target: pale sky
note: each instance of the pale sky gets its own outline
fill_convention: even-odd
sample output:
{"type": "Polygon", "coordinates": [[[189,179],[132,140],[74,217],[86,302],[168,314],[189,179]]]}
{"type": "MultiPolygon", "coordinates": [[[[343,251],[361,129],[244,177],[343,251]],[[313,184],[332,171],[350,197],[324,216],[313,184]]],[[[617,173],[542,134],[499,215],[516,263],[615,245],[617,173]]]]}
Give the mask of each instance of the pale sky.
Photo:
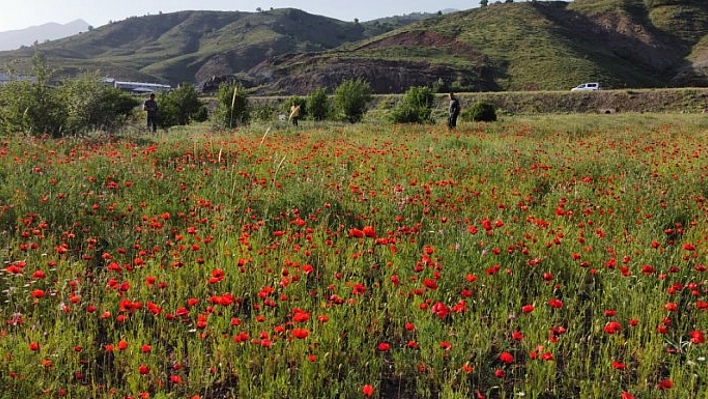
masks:
{"type": "Polygon", "coordinates": [[[351,1],[341,0],[245,0],[241,1],[215,0],[149,0],[143,1],[119,0],[2,0],[0,16],[0,31],[16,30],[51,22],[64,24],[81,18],[95,27],[107,24],[109,20],[119,21],[131,16],[141,16],[149,14],[165,13],[184,10],[215,10],[255,12],[257,7],[264,9],[290,7],[300,9],[312,14],[322,15],[345,21],[352,21],[356,18],[363,21],[389,16],[407,14],[414,12],[435,12],[449,8],[461,10],[479,7],[479,0],[358,0],[351,1]]]}

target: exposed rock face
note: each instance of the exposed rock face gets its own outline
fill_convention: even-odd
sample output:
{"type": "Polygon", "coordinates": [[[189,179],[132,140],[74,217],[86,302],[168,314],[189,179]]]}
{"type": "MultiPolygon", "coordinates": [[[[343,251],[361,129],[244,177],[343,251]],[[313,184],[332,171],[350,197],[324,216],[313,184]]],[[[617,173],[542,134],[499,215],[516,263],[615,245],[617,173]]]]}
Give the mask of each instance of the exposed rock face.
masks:
{"type": "Polygon", "coordinates": [[[318,88],[323,87],[331,90],[346,79],[363,79],[369,82],[376,93],[401,93],[413,86],[425,86],[438,85],[443,91],[455,87],[473,88],[486,91],[499,89],[493,86],[493,79],[489,79],[484,55],[465,43],[427,31],[412,31],[384,37],[379,40],[366,43],[352,50],[360,54],[368,50],[395,49],[405,55],[405,48],[432,48],[439,52],[461,57],[480,66],[473,69],[467,69],[454,65],[413,58],[391,59],[356,57],[349,57],[346,52],[329,55],[306,54],[281,56],[267,60],[249,71],[248,75],[254,86],[260,87],[259,94],[281,94],[288,93],[304,95],[318,88]]]}

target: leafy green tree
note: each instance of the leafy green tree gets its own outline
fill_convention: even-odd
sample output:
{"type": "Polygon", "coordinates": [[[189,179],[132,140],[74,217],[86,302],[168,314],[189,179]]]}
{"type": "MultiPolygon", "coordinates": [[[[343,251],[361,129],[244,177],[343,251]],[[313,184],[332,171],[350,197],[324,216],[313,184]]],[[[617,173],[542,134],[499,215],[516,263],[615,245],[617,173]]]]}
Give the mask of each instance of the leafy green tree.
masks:
{"type": "Polygon", "coordinates": [[[159,125],[163,128],[168,128],[177,125],[186,125],[192,122],[201,122],[206,120],[208,116],[208,112],[205,106],[199,98],[195,87],[191,84],[182,84],[177,88],[161,96],[159,100],[159,125]]]}
{"type": "Polygon", "coordinates": [[[316,121],[321,121],[326,119],[330,113],[330,107],[328,98],[326,92],[325,88],[319,88],[310,94],[307,98],[306,106],[309,115],[316,121]]]}
{"type": "Polygon", "coordinates": [[[434,104],[434,95],[432,89],[425,87],[410,87],[406,92],[401,100],[391,113],[391,118],[394,123],[423,123],[432,122],[432,108],[434,104]]]}
{"type": "Polygon", "coordinates": [[[215,121],[218,127],[230,129],[239,125],[244,125],[248,123],[250,118],[250,106],[247,92],[244,87],[237,83],[223,83],[219,88],[217,94],[218,108],[215,121]]]}
{"type": "Polygon", "coordinates": [[[89,74],[75,79],[67,80],[57,89],[65,110],[66,118],[64,132],[73,134],[95,130],[111,131],[123,125],[127,118],[131,116],[140,102],[129,94],[115,88],[102,84],[98,76],[89,74]]]}
{"type": "Polygon", "coordinates": [[[354,80],[347,80],[343,82],[336,88],[334,98],[335,109],[340,116],[351,123],[355,123],[361,121],[366,111],[367,103],[371,101],[372,97],[372,89],[369,83],[361,78],[354,80]]]}
{"type": "Polygon", "coordinates": [[[36,136],[48,134],[54,137],[59,137],[63,134],[66,117],[65,110],[56,90],[49,85],[53,73],[47,66],[45,57],[40,53],[36,53],[33,59],[32,74],[37,81],[23,80],[13,81],[3,86],[0,90],[0,131],[10,134],[21,132],[36,136]]]}

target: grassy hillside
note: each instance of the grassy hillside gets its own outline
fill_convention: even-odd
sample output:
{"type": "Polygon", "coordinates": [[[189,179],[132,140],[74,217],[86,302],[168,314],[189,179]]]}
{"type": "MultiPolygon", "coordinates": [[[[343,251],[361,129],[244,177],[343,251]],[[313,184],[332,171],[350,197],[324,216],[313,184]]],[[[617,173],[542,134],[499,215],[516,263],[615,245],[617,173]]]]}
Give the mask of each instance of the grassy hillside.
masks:
{"type": "Polygon", "coordinates": [[[256,13],[192,11],[128,18],[73,37],[17,51],[0,53],[0,65],[11,64],[18,70],[26,69],[30,57],[37,50],[45,53],[52,64],[68,76],[83,70],[100,70],[102,74],[123,78],[160,81],[172,83],[205,81],[215,77],[237,77],[253,86],[254,92],[260,94],[305,94],[318,87],[333,88],[347,78],[367,79],[378,93],[400,93],[411,86],[432,85],[442,90],[468,91],[565,90],[582,82],[599,81],[606,88],[642,88],[708,86],[706,38],[708,31],[708,3],[696,0],[577,0],[573,2],[547,1],[500,3],[445,15],[418,14],[363,23],[342,21],[310,14],[294,9],[279,9],[256,13]]]}
{"type": "MultiPolygon", "coordinates": [[[[653,26],[650,21],[650,9],[640,1],[567,2],[504,3],[432,18],[371,38],[311,56],[312,63],[305,58],[269,64],[266,69],[271,79],[265,82],[257,79],[261,69],[254,71],[257,82],[273,92],[281,92],[289,88],[298,92],[298,75],[305,72],[302,67],[306,66],[308,76],[326,75],[345,58],[349,64],[368,66],[368,75],[365,68],[355,68],[347,77],[363,77],[371,81],[379,80],[381,65],[407,61],[404,79],[394,77],[376,87],[393,87],[393,91],[404,91],[410,82],[429,85],[442,82],[445,89],[470,91],[507,90],[563,90],[587,81],[598,81],[608,88],[664,87],[673,85],[676,72],[691,65],[686,58],[691,49],[686,41],[653,26]],[[440,74],[431,73],[432,69],[444,72],[440,74]]],[[[395,67],[388,71],[395,76],[395,67]]]]}
{"type": "Polygon", "coordinates": [[[232,74],[252,67],[267,57],[293,51],[317,51],[338,46],[345,42],[359,40],[365,37],[363,26],[357,24],[309,14],[295,9],[279,9],[257,13],[204,11],[187,11],[133,18],[109,24],[80,35],[39,45],[34,48],[0,53],[0,63],[14,62],[16,68],[25,69],[34,50],[44,52],[61,70],[79,62],[87,70],[99,69],[111,72],[126,68],[134,70],[133,76],[142,76],[175,84],[184,81],[196,81],[216,75],[232,74]]]}

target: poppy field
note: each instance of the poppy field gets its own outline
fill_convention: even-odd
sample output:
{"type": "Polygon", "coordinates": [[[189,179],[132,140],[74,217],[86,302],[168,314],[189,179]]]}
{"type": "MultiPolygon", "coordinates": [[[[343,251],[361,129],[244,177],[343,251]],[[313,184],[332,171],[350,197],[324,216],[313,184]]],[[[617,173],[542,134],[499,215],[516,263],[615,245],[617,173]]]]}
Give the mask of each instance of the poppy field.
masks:
{"type": "Polygon", "coordinates": [[[402,399],[513,398],[700,398],[708,396],[708,353],[705,335],[708,328],[708,126],[700,115],[589,115],[507,119],[493,124],[464,124],[451,133],[441,125],[407,126],[380,124],[304,126],[299,129],[249,127],[226,133],[195,133],[52,139],[21,137],[0,137],[0,398],[398,398],[402,399]]]}

